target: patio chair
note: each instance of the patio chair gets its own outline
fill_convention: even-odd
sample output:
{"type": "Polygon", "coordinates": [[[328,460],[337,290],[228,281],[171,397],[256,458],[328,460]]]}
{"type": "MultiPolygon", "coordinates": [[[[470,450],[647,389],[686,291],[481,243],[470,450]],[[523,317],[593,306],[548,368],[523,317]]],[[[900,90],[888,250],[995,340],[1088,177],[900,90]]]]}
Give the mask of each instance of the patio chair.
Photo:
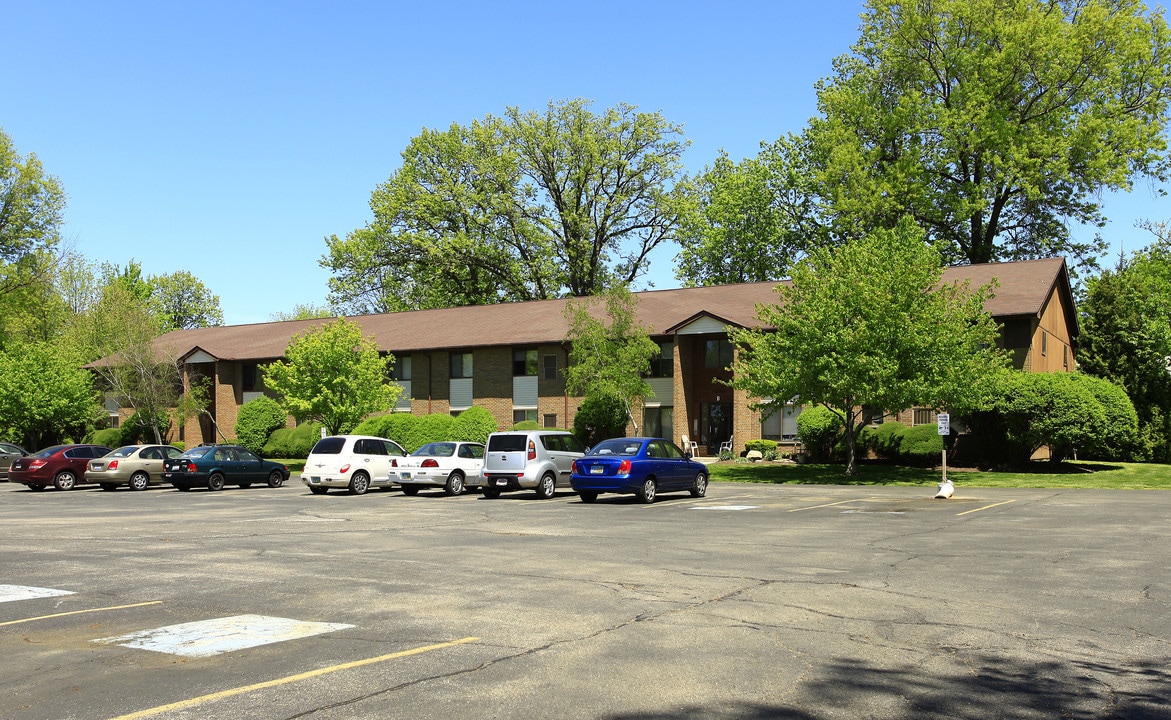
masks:
{"type": "Polygon", "coordinates": [[[695,442],[690,440],[688,435],[685,434],[681,435],[682,445],[683,451],[689,453],[694,457],[698,457],[698,444],[695,442]]]}
{"type": "Polygon", "coordinates": [[[726,441],[721,443],[719,450],[719,453],[722,454],[725,452],[731,453],[733,444],[733,438],[730,438],[726,441]]]}

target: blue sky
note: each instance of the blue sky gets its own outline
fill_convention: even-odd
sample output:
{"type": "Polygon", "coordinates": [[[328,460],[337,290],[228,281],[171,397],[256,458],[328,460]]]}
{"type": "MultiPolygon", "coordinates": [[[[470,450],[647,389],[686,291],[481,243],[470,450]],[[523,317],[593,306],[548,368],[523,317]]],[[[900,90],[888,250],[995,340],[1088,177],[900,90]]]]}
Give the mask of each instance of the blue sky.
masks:
{"type": "MultiPolygon", "coordinates": [[[[65,237],[87,258],[124,265],[135,258],[149,275],[190,270],[218,295],[228,324],[267,321],[272,313],[326,301],[328,273],[318,266],[328,234],[342,235],[370,221],[369,193],[402,163],[400,153],[419,131],[503,113],[508,106],[541,110],[549,101],[582,97],[594,101],[596,110],[624,101],[683,125],[691,146],[685,158],[690,171],[700,171],[723,147],[735,159],[756,154],[760,143],[800,129],[815,112],[814,82],[830,74],[832,59],[856,40],[861,1],[786,2],[427,2],[63,2],[43,0],[6,6],[0,60],[5,68],[0,123],[22,153],[35,152],[69,194],[65,237]]],[[[1129,196],[1108,199],[1106,237],[1132,251],[1150,240],[1132,227],[1135,218],[1167,219],[1166,206],[1142,183],[1129,196]]],[[[649,279],[658,288],[674,287],[674,246],[661,249],[654,257],[649,279]]]]}

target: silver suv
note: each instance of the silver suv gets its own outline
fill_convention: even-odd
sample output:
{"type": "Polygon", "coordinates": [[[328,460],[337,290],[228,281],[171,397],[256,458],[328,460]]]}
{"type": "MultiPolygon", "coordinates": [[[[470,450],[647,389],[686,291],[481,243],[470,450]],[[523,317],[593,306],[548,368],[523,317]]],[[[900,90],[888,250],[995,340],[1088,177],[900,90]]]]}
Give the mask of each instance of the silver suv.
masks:
{"type": "Polygon", "coordinates": [[[483,493],[488,498],[496,498],[504,491],[534,489],[539,498],[552,498],[558,487],[569,487],[573,461],[583,456],[587,448],[575,437],[566,431],[536,430],[491,433],[488,438],[483,469],[484,474],[483,493]]]}

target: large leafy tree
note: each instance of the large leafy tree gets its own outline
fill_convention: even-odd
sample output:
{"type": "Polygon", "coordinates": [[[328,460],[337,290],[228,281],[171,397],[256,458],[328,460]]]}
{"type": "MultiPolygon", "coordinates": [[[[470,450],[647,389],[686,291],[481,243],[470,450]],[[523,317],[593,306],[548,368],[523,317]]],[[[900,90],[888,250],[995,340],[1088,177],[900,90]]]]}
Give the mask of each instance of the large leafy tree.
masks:
{"type": "Polygon", "coordinates": [[[82,368],[80,359],[69,345],[55,342],[28,342],[15,349],[0,352],[0,435],[18,438],[29,448],[36,449],[68,439],[80,439],[101,414],[91,374],[82,368]]]}
{"type": "Polygon", "coordinates": [[[1147,457],[1160,462],[1171,462],[1171,347],[1171,237],[1165,224],[1148,224],[1158,239],[1145,249],[1122,261],[1118,267],[1086,280],[1087,294],[1080,306],[1081,335],[1078,362],[1083,372],[1116,382],[1124,388],[1137,413],[1147,457]]]}
{"type": "Polygon", "coordinates": [[[624,103],[597,114],[581,99],[550,104],[542,113],[509,108],[503,117],[488,116],[465,127],[455,123],[447,130],[424,130],[403,152],[403,165],[371,195],[372,222],[342,238],[330,237],[321,265],[332,272],[330,304],[344,312],[361,313],[593,295],[615,284],[629,284],[646,271],[648,253],[671,236],[677,219],[668,195],[681,171],[682,130],[656,113],[643,113],[624,103]]]}
{"type": "Polygon", "coordinates": [[[999,330],[983,306],[993,289],[941,284],[942,272],[939,252],[925,242],[923,232],[908,218],[891,230],[877,230],[838,249],[819,249],[793,267],[792,283],[777,286],[778,303],[757,309],[764,328],[734,330],[731,335],[738,346],[733,385],[762,400],[760,407],[775,410],[796,396],[805,404],[826,406],[842,419],[847,449],[847,474],[856,475],[856,441],[870,411],[897,410],[919,405],[959,410],[979,405],[987,382],[1007,361],[995,345],[999,330]]]}
{"type": "Polygon", "coordinates": [[[367,415],[393,409],[402,388],[388,381],[388,370],[394,362],[393,355],[382,356],[372,338],[363,336],[360,326],[343,318],[315,327],[293,338],[282,361],[267,365],[263,370],[266,387],[277,393],[283,408],[300,422],[313,421],[320,422],[333,434],[350,430],[367,415]]]}
{"type": "Polygon", "coordinates": [[[1101,253],[1103,241],[1077,242],[1068,232],[1071,222],[1102,225],[1101,191],[1130,189],[1134,176],[1167,179],[1166,129],[1171,78],[1171,37],[1161,14],[1136,0],[870,0],[862,17],[861,36],[849,54],[836,59],[834,75],[817,86],[820,114],[807,129],[812,164],[826,203],[826,218],[841,238],[857,234],[855,228],[890,227],[908,213],[944,248],[944,261],[991,262],[1067,254],[1088,260],[1101,253]]]}
{"type": "Polygon", "coordinates": [[[185,269],[173,273],[151,276],[147,279],[154,301],[158,306],[164,318],[164,332],[169,330],[219,326],[224,322],[219,297],[213,293],[194,275],[185,269]]]}
{"type": "Polygon", "coordinates": [[[650,361],[661,349],[650,339],[648,329],[639,323],[636,316],[637,300],[626,288],[616,287],[599,296],[584,300],[571,301],[566,305],[565,314],[570,326],[567,340],[570,344],[569,362],[565,372],[568,391],[590,398],[603,398],[618,402],[638,435],[639,423],[635,412],[643,399],[653,394],[646,377],[650,370],[650,361]]]}

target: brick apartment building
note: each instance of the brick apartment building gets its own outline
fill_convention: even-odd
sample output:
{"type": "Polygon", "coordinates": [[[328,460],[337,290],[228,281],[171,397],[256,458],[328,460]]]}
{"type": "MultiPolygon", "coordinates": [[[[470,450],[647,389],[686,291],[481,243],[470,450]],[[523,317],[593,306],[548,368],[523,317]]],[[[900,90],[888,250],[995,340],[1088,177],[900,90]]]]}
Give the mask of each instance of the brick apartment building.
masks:
{"type": "MultiPolygon", "coordinates": [[[[457,413],[476,404],[491,411],[502,429],[522,420],[534,420],[546,427],[571,427],[581,398],[568,394],[562,372],[566,365],[568,323],[563,314],[567,299],[414,311],[350,317],[381,349],[396,356],[393,378],[405,390],[395,411],[418,413],[457,413]]],[[[749,407],[752,398],[727,386],[733,351],[726,328],[759,326],[756,305],[776,302],[775,282],[637,292],[637,316],[663,350],[648,379],[654,392],[643,408],[642,432],[676,439],[685,434],[700,445],[700,452],[714,454],[722,442],[732,439],[735,448],[755,438],[787,439],[795,436],[796,407],[763,419],[749,407]]],[[[192,444],[233,439],[237,413],[243,404],[265,392],[261,367],[283,357],[291,339],[328,319],[315,319],[172,331],[156,339],[156,348],[180,360],[185,386],[201,378],[213,381],[209,414],[188,420],[171,438],[192,444]]],[[[999,287],[986,307],[1002,326],[1002,340],[1018,369],[1037,372],[1073,370],[1078,329],[1068,274],[1064,259],[1039,260],[947,268],[943,282],[968,281],[975,287],[997,280],[999,287]]],[[[934,423],[930,409],[907,408],[892,417],[907,424],[934,423]]]]}

